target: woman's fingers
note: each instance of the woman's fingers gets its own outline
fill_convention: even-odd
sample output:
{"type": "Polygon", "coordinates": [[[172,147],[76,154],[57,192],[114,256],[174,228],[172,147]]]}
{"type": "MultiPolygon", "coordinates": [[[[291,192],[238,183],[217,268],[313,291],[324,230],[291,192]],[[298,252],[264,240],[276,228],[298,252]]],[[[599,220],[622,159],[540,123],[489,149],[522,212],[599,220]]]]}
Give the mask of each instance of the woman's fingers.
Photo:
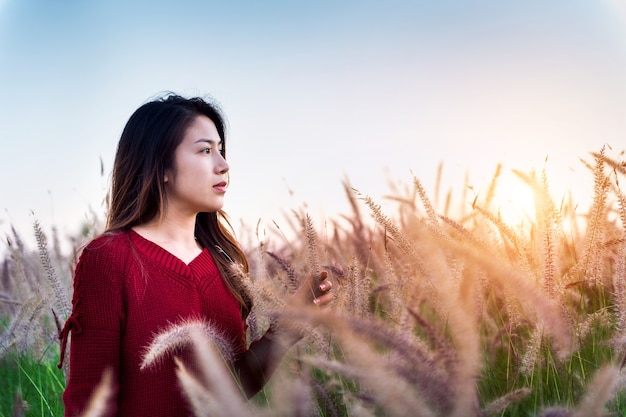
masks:
{"type": "Polygon", "coordinates": [[[334,297],[332,293],[333,283],[328,277],[328,271],[322,271],[318,274],[314,275],[309,275],[306,282],[301,286],[291,299],[294,304],[303,306],[313,304],[318,306],[330,303],[334,297]]]}
{"type": "Polygon", "coordinates": [[[320,306],[326,305],[330,303],[334,298],[334,294],[330,292],[328,292],[323,295],[314,299],[313,302],[315,305],[320,306]]]}
{"type": "Polygon", "coordinates": [[[328,275],[327,271],[321,271],[319,278],[322,282],[318,286],[318,290],[314,295],[313,303],[316,305],[325,305],[329,303],[333,300],[334,296],[331,292],[333,286],[332,281],[328,279],[328,275]]]}
{"type": "Polygon", "coordinates": [[[329,291],[332,289],[332,282],[329,280],[324,280],[319,286],[320,290],[324,292],[329,291]]]}

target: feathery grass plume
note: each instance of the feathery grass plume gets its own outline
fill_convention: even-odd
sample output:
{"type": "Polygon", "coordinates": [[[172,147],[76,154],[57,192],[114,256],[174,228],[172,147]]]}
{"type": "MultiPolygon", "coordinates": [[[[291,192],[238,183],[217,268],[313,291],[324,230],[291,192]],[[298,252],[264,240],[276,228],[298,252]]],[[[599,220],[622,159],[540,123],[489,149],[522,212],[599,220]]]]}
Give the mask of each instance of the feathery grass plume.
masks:
{"type": "Polygon", "coordinates": [[[256,340],[261,337],[261,332],[259,327],[259,323],[257,317],[256,311],[253,307],[249,313],[246,319],[247,328],[246,335],[246,340],[256,340]]]}
{"type": "Polygon", "coordinates": [[[306,369],[302,373],[303,376],[292,381],[290,385],[293,390],[291,394],[290,408],[285,415],[304,416],[320,415],[316,411],[311,390],[312,382],[304,379],[310,374],[310,370],[306,369]]]}
{"type": "Polygon", "coordinates": [[[52,244],[52,248],[56,262],[57,262],[60,266],[63,261],[63,256],[57,227],[54,225],[51,226],[52,244]]]}
{"type": "Polygon", "coordinates": [[[326,415],[330,417],[340,417],[340,411],[337,405],[329,393],[328,389],[333,388],[331,384],[322,384],[311,378],[309,378],[312,389],[314,394],[317,399],[318,403],[322,409],[320,410],[322,415],[326,415]]]}
{"type": "Polygon", "coordinates": [[[531,393],[531,389],[527,387],[523,387],[509,392],[502,396],[492,401],[483,407],[480,413],[480,417],[490,417],[500,415],[511,405],[524,399],[531,393]]]}
{"type": "Polygon", "coordinates": [[[455,401],[451,416],[462,417],[469,415],[478,415],[479,405],[476,381],[481,369],[480,337],[475,315],[473,314],[476,288],[475,274],[471,273],[462,274],[462,279],[454,297],[450,296],[447,300],[457,308],[449,307],[448,324],[451,336],[456,346],[464,346],[456,351],[456,361],[450,381],[454,388],[455,401]]]}
{"type": "Polygon", "coordinates": [[[242,279],[240,281],[243,287],[254,301],[253,310],[255,310],[257,320],[269,318],[274,310],[281,310],[285,308],[286,303],[282,296],[284,291],[280,291],[280,289],[276,288],[274,283],[269,280],[252,280],[242,279]]]}
{"type": "Polygon", "coordinates": [[[103,373],[101,380],[90,397],[85,410],[81,415],[81,417],[99,417],[108,415],[108,411],[114,390],[113,383],[113,371],[108,367],[103,373]]]}
{"type": "Polygon", "coordinates": [[[413,179],[414,185],[422,203],[424,205],[427,215],[428,220],[425,224],[432,232],[438,235],[443,238],[448,238],[446,234],[443,231],[438,221],[439,218],[428,198],[427,194],[420,180],[414,176],[413,179]]]}
{"type": "Polygon", "coordinates": [[[385,252],[384,259],[385,264],[384,275],[384,281],[389,285],[390,289],[386,300],[388,305],[387,314],[391,323],[400,323],[401,321],[400,317],[405,309],[405,303],[403,299],[407,291],[403,291],[406,286],[406,279],[401,279],[397,274],[394,268],[393,260],[388,252],[385,252]]]}
{"type": "MultiPolygon", "coordinates": [[[[46,305],[46,299],[37,296],[36,301],[38,302],[32,304],[32,309],[29,309],[29,313],[26,318],[16,330],[16,338],[18,350],[23,352],[27,350],[29,346],[34,347],[39,342],[39,348],[41,348],[41,340],[33,334],[33,329],[37,328],[37,330],[41,331],[40,320],[43,310],[46,305]]],[[[38,354],[40,354],[42,349],[35,349],[38,354]]]]}
{"type": "Polygon", "coordinates": [[[306,213],[305,220],[305,231],[307,247],[308,259],[308,264],[310,269],[310,273],[316,276],[318,276],[320,272],[320,264],[318,258],[318,254],[317,235],[311,217],[306,213]]]}
{"type": "Polygon", "coordinates": [[[439,215],[439,219],[440,219],[454,231],[459,237],[461,241],[464,241],[471,245],[478,247],[482,249],[487,250],[487,243],[475,236],[468,230],[456,221],[448,217],[449,216],[439,215]]]}
{"type": "Polygon", "coordinates": [[[235,416],[254,416],[252,404],[247,404],[242,393],[221,354],[218,347],[207,335],[204,330],[194,326],[189,332],[194,350],[199,373],[197,377],[187,369],[180,359],[175,359],[177,367],[176,372],[186,397],[195,415],[199,417],[204,416],[222,416],[226,417],[235,416]]]}
{"type": "MultiPolygon", "coordinates": [[[[618,333],[624,333],[626,330],[626,243],[621,243],[618,248],[612,280],[614,300],[618,312],[617,325],[618,333]]],[[[622,236],[626,237],[626,198],[617,185],[614,184],[613,187],[618,200],[618,206],[622,230],[622,236]]]]}
{"type": "Polygon", "coordinates": [[[63,318],[68,318],[71,312],[71,306],[65,289],[58,277],[55,269],[50,259],[47,243],[47,238],[40,226],[39,221],[35,219],[34,224],[34,230],[40,257],[40,260],[48,279],[48,282],[54,294],[54,304],[63,318]]]}
{"type": "Polygon", "coordinates": [[[496,193],[498,179],[500,178],[502,170],[502,164],[498,163],[494,174],[492,178],[483,203],[486,210],[490,210],[489,209],[494,198],[496,193]]]}
{"type": "Polygon", "coordinates": [[[349,235],[355,252],[358,258],[363,262],[368,258],[368,253],[369,251],[366,243],[368,240],[365,234],[365,227],[360,208],[356,198],[357,191],[351,186],[347,180],[343,184],[345,193],[347,197],[352,213],[352,216],[346,218],[352,226],[352,233],[349,235]]]}
{"type": "Polygon", "coordinates": [[[313,354],[304,356],[301,358],[301,362],[308,364],[316,368],[325,369],[326,371],[338,373],[348,378],[354,379],[358,378],[363,370],[352,366],[338,359],[330,359],[327,357],[313,354]]]}
{"type": "Polygon", "coordinates": [[[434,205],[439,208],[439,199],[442,179],[443,169],[443,161],[440,161],[438,164],[435,178],[434,195],[434,205]]]}
{"type": "Polygon", "coordinates": [[[521,264],[522,270],[530,277],[532,277],[532,258],[527,249],[526,246],[512,228],[505,224],[500,216],[496,217],[491,213],[477,205],[474,208],[478,213],[482,215],[496,227],[502,236],[508,240],[514,246],[515,250],[513,253],[515,257],[521,264]]]}
{"type": "Polygon", "coordinates": [[[4,291],[9,292],[11,288],[11,278],[9,270],[9,260],[10,259],[6,258],[2,261],[2,275],[0,278],[0,288],[4,291]]]}
{"type": "MultiPolygon", "coordinates": [[[[298,358],[297,363],[292,363],[293,366],[279,366],[268,383],[267,391],[270,395],[268,411],[270,411],[272,417],[285,416],[315,416],[320,414],[316,407],[313,397],[313,387],[315,383],[311,377],[311,372],[310,365],[306,362],[306,357],[298,358]]],[[[330,415],[333,415],[334,405],[327,409],[330,410],[330,415]]]]}
{"type": "MultiPolygon", "coordinates": [[[[6,347],[16,345],[21,351],[26,347],[28,340],[28,336],[33,322],[36,321],[45,304],[45,299],[38,293],[33,293],[20,307],[17,315],[15,315],[1,339],[1,345],[6,347]]],[[[0,357],[8,351],[5,349],[0,350],[0,357]]]]}
{"type": "MultiPolygon", "coordinates": [[[[608,157],[601,152],[601,153],[592,152],[591,155],[595,158],[602,157],[605,163],[612,168],[617,172],[621,173],[622,175],[626,175],[626,162],[622,161],[617,161],[613,159],[608,157]]],[[[604,149],[603,147],[602,152],[604,149]]]]}
{"type": "Polygon", "coordinates": [[[456,352],[456,362],[454,367],[451,371],[456,377],[451,378],[450,382],[455,385],[456,398],[455,407],[452,415],[461,415],[469,410],[477,410],[476,392],[474,383],[479,371],[480,355],[480,345],[475,313],[476,291],[478,273],[461,273],[460,265],[472,265],[462,259],[457,259],[453,256],[455,248],[452,244],[447,246],[443,242],[451,242],[450,239],[443,238],[435,233],[432,239],[425,239],[429,246],[425,249],[430,255],[429,261],[434,271],[439,271],[436,289],[438,305],[433,305],[437,313],[446,321],[450,336],[456,345],[465,347],[456,352]]]}
{"type": "Polygon", "coordinates": [[[467,258],[470,263],[482,268],[488,273],[493,285],[503,290],[508,289],[510,293],[516,295],[521,303],[527,307],[528,313],[534,313],[537,320],[543,322],[554,340],[554,344],[560,357],[564,357],[572,348],[572,337],[571,330],[562,316],[561,310],[558,304],[535,286],[523,278],[520,273],[509,266],[473,248],[465,246],[446,240],[444,244],[451,245],[456,253],[467,258]]]}
{"type": "Polygon", "coordinates": [[[611,313],[608,308],[603,308],[592,313],[587,315],[582,322],[578,324],[578,326],[576,330],[578,339],[582,342],[582,340],[590,334],[593,329],[594,331],[594,325],[605,326],[612,326],[612,320],[611,313]]]}
{"type": "Polygon", "coordinates": [[[425,334],[431,342],[434,347],[433,352],[433,358],[438,358],[444,365],[452,364],[456,357],[455,353],[451,344],[442,334],[417,311],[409,306],[407,310],[416,323],[425,330],[425,334]]]}
{"type": "Polygon", "coordinates": [[[540,417],[574,417],[573,411],[563,407],[550,407],[545,409],[537,416],[540,417]]]}
{"type": "Polygon", "coordinates": [[[220,354],[227,360],[232,361],[235,355],[233,351],[233,345],[222,334],[222,333],[209,323],[201,320],[188,319],[178,323],[172,324],[155,336],[150,344],[145,349],[140,369],[143,370],[149,367],[156,366],[168,357],[173,356],[182,349],[191,346],[193,341],[192,335],[195,330],[201,332],[209,337],[219,350],[220,354]]]}
{"type": "Polygon", "coordinates": [[[365,273],[361,275],[357,259],[353,258],[348,269],[348,273],[346,279],[341,282],[341,290],[338,295],[338,302],[342,307],[360,317],[365,316],[369,313],[369,295],[371,288],[371,281],[365,273]]]}
{"type": "Polygon", "coordinates": [[[249,280],[242,280],[241,282],[254,301],[253,309],[257,320],[257,326],[267,328],[271,325],[276,327],[280,327],[278,321],[281,317],[289,320],[288,327],[295,332],[304,336],[302,340],[306,340],[310,343],[314,343],[320,346],[328,346],[327,338],[319,332],[304,323],[294,323],[282,314],[286,309],[288,305],[283,296],[284,292],[278,290],[270,280],[259,280],[255,281],[249,280]]]}
{"type": "MultiPolygon", "coordinates": [[[[318,315],[305,315],[292,312],[292,316],[307,320],[319,320],[321,324],[334,330],[333,334],[341,340],[344,331],[352,335],[350,341],[345,345],[346,361],[350,363],[353,354],[350,345],[358,339],[366,340],[379,348],[370,351],[370,355],[377,356],[380,361],[384,361],[387,371],[392,372],[408,386],[412,386],[424,400],[433,405],[439,410],[446,412],[452,410],[453,385],[443,364],[434,360],[433,354],[425,349],[425,345],[419,343],[415,337],[409,339],[403,334],[390,330],[382,320],[364,319],[338,314],[322,313],[318,315]],[[384,355],[379,349],[384,348],[384,355]]],[[[364,362],[361,366],[368,367],[364,362]]],[[[453,356],[449,354],[444,356],[453,356]]]]}
{"type": "Polygon", "coordinates": [[[532,375],[539,358],[539,352],[543,340],[544,330],[544,326],[541,322],[536,324],[532,331],[530,339],[525,352],[521,359],[520,368],[519,368],[522,374],[528,376],[532,375]]]}
{"type": "Polygon", "coordinates": [[[353,311],[355,308],[355,298],[354,287],[355,285],[358,266],[356,258],[353,258],[344,273],[344,278],[339,283],[340,290],[336,290],[334,295],[333,304],[336,309],[340,311],[353,311]]]}
{"type": "MultiPolygon", "coordinates": [[[[317,314],[310,314],[308,318],[335,329],[336,339],[342,344],[344,352],[350,352],[345,358],[346,364],[341,364],[337,370],[348,370],[347,376],[357,381],[367,392],[375,403],[384,411],[385,415],[394,417],[415,416],[433,417],[437,415],[414,387],[392,370],[390,361],[379,354],[368,344],[366,339],[359,337],[346,325],[344,320],[339,320],[335,317],[324,313],[317,312],[317,314]]],[[[306,319],[302,313],[293,312],[302,319],[306,319]]],[[[315,365],[324,365],[323,361],[318,361],[315,365]]]]}
{"type": "Polygon", "coordinates": [[[572,417],[601,417],[606,415],[605,404],[612,399],[615,394],[619,378],[619,368],[614,365],[606,365],[595,373],[592,380],[587,385],[587,390],[582,399],[579,403],[572,417]]]}
{"type": "Polygon", "coordinates": [[[284,270],[287,274],[289,285],[289,289],[291,293],[295,292],[299,286],[299,281],[295,271],[291,266],[288,261],[287,261],[282,257],[270,251],[265,252],[284,270]]]}
{"type": "Polygon", "coordinates": [[[543,245],[542,257],[543,269],[543,285],[545,290],[551,297],[555,297],[555,291],[556,265],[558,254],[558,246],[560,242],[561,224],[560,216],[550,196],[549,186],[545,167],[542,172],[541,181],[541,185],[534,187],[535,193],[536,210],[537,222],[539,226],[543,245]]]}
{"type": "Polygon", "coordinates": [[[16,248],[19,252],[23,254],[26,253],[26,248],[24,244],[23,240],[13,225],[11,225],[11,233],[14,239],[16,248]]]}
{"type": "Polygon", "coordinates": [[[375,412],[370,405],[369,409],[363,402],[352,401],[348,403],[348,415],[352,417],[376,417],[375,412]]]}
{"type": "MultiPolygon", "coordinates": [[[[543,286],[546,292],[552,297],[556,297],[556,289],[557,283],[555,283],[556,269],[556,265],[558,257],[558,247],[562,240],[561,237],[562,232],[560,215],[550,195],[549,186],[546,171],[544,166],[541,177],[541,181],[539,181],[535,172],[533,170],[529,175],[518,170],[513,170],[513,173],[532,189],[535,205],[535,225],[537,225],[538,231],[536,235],[543,250],[539,255],[535,262],[544,265],[542,271],[539,275],[543,286]]],[[[529,262],[533,261],[529,256],[527,258],[529,262]]]]}
{"type": "Polygon", "coordinates": [[[428,219],[434,225],[438,225],[438,216],[433,207],[421,182],[417,177],[413,176],[413,184],[415,188],[426,211],[428,219]]]}
{"type": "Polygon", "coordinates": [[[605,152],[604,146],[600,153],[595,156],[596,163],[593,169],[594,181],[594,195],[588,216],[587,229],[585,235],[583,252],[580,260],[574,267],[574,271],[579,278],[595,284],[601,284],[601,275],[602,255],[599,249],[605,226],[605,220],[604,216],[606,211],[607,191],[609,183],[608,177],[604,174],[605,152]]]}
{"type": "Polygon", "coordinates": [[[426,266],[425,262],[412,246],[410,241],[390,219],[384,214],[383,214],[381,206],[377,204],[368,196],[361,197],[372,213],[371,214],[376,223],[383,227],[387,233],[391,236],[398,246],[409,258],[412,264],[423,277],[433,286],[432,275],[426,266]]]}
{"type": "Polygon", "coordinates": [[[178,358],[174,358],[177,367],[176,374],[186,399],[192,411],[194,417],[207,417],[225,415],[213,395],[208,391],[206,387],[197,380],[184,366],[178,358]]]}

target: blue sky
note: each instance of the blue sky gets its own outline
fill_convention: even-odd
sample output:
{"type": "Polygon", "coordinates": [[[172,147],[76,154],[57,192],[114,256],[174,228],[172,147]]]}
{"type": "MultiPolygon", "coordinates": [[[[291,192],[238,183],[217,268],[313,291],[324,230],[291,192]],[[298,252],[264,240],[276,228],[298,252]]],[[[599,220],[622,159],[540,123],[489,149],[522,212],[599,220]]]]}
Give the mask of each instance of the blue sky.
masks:
{"type": "Polygon", "coordinates": [[[90,209],[101,213],[118,136],[131,112],[149,98],[168,89],[187,95],[212,95],[222,104],[230,123],[229,152],[232,182],[225,207],[234,219],[253,226],[257,221],[282,223],[282,213],[306,205],[315,218],[322,219],[348,210],[340,181],[347,177],[358,190],[382,201],[389,179],[411,182],[411,171],[432,191],[437,164],[444,163],[444,187],[453,187],[453,197],[460,197],[467,172],[475,193],[485,189],[499,161],[508,169],[541,169],[546,166],[556,198],[571,187],[581,200],[590,194],[585,170],[578,160],[608,144],[616,155],[622,150],[626,131],[626,33],[623,0],[553,0],[517,2],[487,1],[261,1],[135,1],[51,2],[40,0],[0,0],[0,210],[0,233],[5,234],[12,223],[25,235],[31,235],[32,210],[46,228],[55,223],[63,233],[74,234],[90,209]]]}

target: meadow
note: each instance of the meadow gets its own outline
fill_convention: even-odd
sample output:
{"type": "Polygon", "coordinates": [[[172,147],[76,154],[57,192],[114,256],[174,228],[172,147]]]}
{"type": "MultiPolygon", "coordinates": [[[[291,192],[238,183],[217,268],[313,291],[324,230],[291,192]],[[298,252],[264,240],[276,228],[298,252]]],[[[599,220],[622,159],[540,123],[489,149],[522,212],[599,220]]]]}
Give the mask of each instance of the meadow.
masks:
{"type": "MultiPolygon", "coordinates": [[[[619,187],[626,175],[626,163],[607,157],[603,148],[582,162],[593,178],[589,208],[584,212],[570,199],[554,202],[546,172],[516,172],[517,177],[533,194],[535,210],[522,226],[507,224],[495,204],[502,167],[497,166],[488,192],[453,208],[450,190],[445,195],[435,186],[436,204],[418,178],[391,185],[384,205],[343,183],[352,211],[317,225],[304,210],[292,212],[289,225],[297,238],[289,238],[277,227],[270,235],[253,228],[240,239],[249,257],[251,269],[247,275],[237,271],[256,304],[248,319],[249,341],[259,337],[273,320],[297,326],[305,335],[289,353],[266,388],[249,402],[243,401],[237,384],[226,384],[225,348],[194,324],[161,335],[146,361],[160,360],[184,343],[194,347],[203,372],[200,379],[179,365],[179,378],[196,416],[537,416],[594,416],[626,414],[625,378],[626,316],[626,196],[619,187]],[[292,311],[284,300],[304,276],[326,269],[334,284],[335,300],[329,308],[292,311]]],[[[7,238],[8,256],[3,260],[0,281],[0,381],[0,416],[62,416],[61,397],[68,369],[57,369],[59,356],[58,331],[70,311],[71,278],[78,254],[63,255],[56,230],[46,233],[34,222],[38,248],[27,248],[17,232],[7,238]]],[[[84,416],[97,416],[110,391],[110,377],[106,374],[84,416]]],[[[76,248],[101,231],[100,216],[96,216],[70,244],[76,248]]]]}

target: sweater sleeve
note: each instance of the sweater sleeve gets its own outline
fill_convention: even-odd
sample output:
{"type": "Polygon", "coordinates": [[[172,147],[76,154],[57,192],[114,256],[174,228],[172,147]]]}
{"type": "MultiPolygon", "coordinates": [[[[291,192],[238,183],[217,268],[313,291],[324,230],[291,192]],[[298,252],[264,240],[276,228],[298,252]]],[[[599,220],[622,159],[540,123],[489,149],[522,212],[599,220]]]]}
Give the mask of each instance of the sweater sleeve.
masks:
{"type": "MultiPolygon", "coordinates": [[[[83,412],[91,395],[100,382],[106,369],[113,370],[113,382],[118,380],[120,361],[120,340],[124,315],[122,286],[123,282],[124,257],[120,255],[121,251],[116,250],[114,239],[100,238],[85,248],[78,263],[74,278],[73,311],[66,323],[61,336],[66,338],[71,330],[69,379],[63,396],[66,417],[76,416],[83,412]]],[[[107,416],[117,414],[117,394],[110,399],[107,416]]],[[[113,386],[115,394],[118,387],[113,386]]]]}
{"type": "Polygon", "coordinates": [[[278,366],[286,352],[302,337],[298,335],[288,334],[278,335],[274,328],[270,327],[263,337],[255,341],[250,345],[249,349],[236,357],[233,363],[234,369],[246,397],[250,398],[257,394],[266,384],[278,366]]]}

